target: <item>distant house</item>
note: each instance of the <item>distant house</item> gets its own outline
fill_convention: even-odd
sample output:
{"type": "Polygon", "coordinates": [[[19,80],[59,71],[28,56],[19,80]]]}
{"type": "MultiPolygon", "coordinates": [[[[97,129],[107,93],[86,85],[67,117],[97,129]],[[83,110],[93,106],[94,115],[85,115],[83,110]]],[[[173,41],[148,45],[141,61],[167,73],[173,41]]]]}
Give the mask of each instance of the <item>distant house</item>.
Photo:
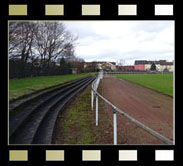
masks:
{"type": "Polygon", "coordinates": [[[123,66],[116,65],[116,70],[118,71],[122,71],[123,66]]]}
{"type": "Polygon", "coordinates": [[[122,69],[124,71],[134,71],[134,66],[130,65],[126,66],[123,66],[122,69]]]}
{"type": "Polygon", "coordinates": [[[105,64],[111,71],[115,71],[116,69],[116,64],[112,62],[108,62],[105,64]]]}
{"type": "Polygon", "coordinates": [[[162,72],[166,70],[170,72],[173,72],[174,70],[174,66],[173,62],[161,62],[160,67],[160,71],[162,71],[162,72]]]}
{"type": "Polygon", "coordinates": [[[146,70],[145,65],[148,63],[147,60],[136,60],[134,65],[134,69],[138,71],[145,71],[146,70]]]}
{"type": "MultiPolygon", "coordinates": [[[[145,71],[149,71],[150,70],[153,63],[156,65],[156,70],[159,71],[160,71],[160,61],[147,61],[147,63],[145,65],[145,71]]],[[[164,61],[163,59],[162,61],[164,61]]]]}
{"type": "Polygon", "coordinates": [[[114,62],[104,62],[99,64],[101,64],[100,68],[101,67],[103,70],[110,71],[116,71],[117,70],[116,67],[116,63],[114,62]]]}
{"type": "Polygon", "coordinates": [[[149,71],[151,69],[151,65],[154,63],[156,66],[156,70],[161,72],[165,70],[166,69],[171,72],[173,71],[174,67],[173,62],[168,62],[165,60],[154,61],[140,60],[136,60],[134,65],[134,69],[138,71],[149,71]]]}
{"type": "Polygon", "coordinates": [[[97,64],[97,69],[100,70],[104,69],[102,68],[102,64],[100,63],[97,64]]]}
{"type": "Polygon", "coordinates": [[[85,62],[84,67],[85,69],[89,67],[94,66],[96,67],[96,70],[100,70],[115,71],[116,69],[116,63],[114,62],[98,61],[95,61],[91,62],[85,62]]]}

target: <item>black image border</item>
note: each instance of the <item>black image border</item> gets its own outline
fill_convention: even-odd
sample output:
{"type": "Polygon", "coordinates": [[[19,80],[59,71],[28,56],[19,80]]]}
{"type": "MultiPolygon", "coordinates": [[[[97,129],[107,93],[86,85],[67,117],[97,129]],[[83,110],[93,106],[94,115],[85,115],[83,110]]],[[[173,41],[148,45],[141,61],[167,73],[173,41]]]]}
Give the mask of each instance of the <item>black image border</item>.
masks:
{"type": "MultiPolygon", "coordinates": [[[[177,13],[176,9],[177,5],[176,0],[111,0],[109,3],[105,0],[42,0],[38,1],[30,0],[8,0],[5,4],[1,5],[2,11],[1,9],[0,34],[0,52],[1,82],[0,119],[0,124],[1,128],[0,137],[1,146],[0,153],[0,164],[4,164],[6,166],[26,165],[27,166],[40,165],[49,166],[54,165],[58,166],[62,165],[66,166],[75,165],[89,165],[103,166],[108,164],[116,166],[121,165],[135,165],[139,166],[152,165],[156,166],[163,165],[181,165],[183,156],[182,144],[183,136],[182,112],[178,100],[175,100],[175,145],[169,145],[165,146],[159,145],[116,145],[118,146],[110,145],[40,145],[20,146],[8,145],[7,123],[8,89],[8,57],[7,59],[8,51],[8,41],[7,37],[8,33],[8,21],[15,20],[71,20],[69,21],[76,20],[130,20],[168,20],[175,21],[175,59],[176,63],[175,67],[175,71],[182,70],[178,68],[180,63],[178,60],[179,56],[177,51],[177,40],[178,36],[177,32],[177,13]],[[8,4],[28,4],[28,16],[8,16],[8,4]],[[29,160],[26,162],[9,162],[9,150],[20,150],[18,149],[24,150],[24,149],[29,151],[29,160]],[[61,162],[45,162],[45,151],[50,149],[51,150],[65,150],[65,161],[61,162]],[[81,4],[100,4],[101,8],[101,16],[81,16],[81,4]],[[154,16],[154,4],[174,4],[174,12],[173,16],[154,16]],[[64,4],[64,16],[45,16],[44,4],[64,4]],[[137,16],[118,16],[118,4],[137,4],[137,16]],[[118,150],[138,150],[138,161],[132,161],[124,162],[118,161],[118,150]],[[82,160],[82,150],[101,150],[101,161],[86,162],[82,160]],[[174,150],[174,161],[155,161],[155,150],[174,150]]],[[[175,76],[175,93],[177,97],[181,91],[177,90],[180,85],[175,76]]],[[[176,76],[179,74],[176,71],[176,76]]]]}

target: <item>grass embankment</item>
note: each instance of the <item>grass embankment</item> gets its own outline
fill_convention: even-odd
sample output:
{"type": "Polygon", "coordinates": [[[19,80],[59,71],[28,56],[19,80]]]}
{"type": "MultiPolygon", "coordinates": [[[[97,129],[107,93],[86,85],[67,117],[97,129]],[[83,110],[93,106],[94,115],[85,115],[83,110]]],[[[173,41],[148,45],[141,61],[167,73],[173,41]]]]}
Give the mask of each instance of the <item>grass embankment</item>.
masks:
{"type": "Polygon", "coordinates": [[[128,81],[136,83],[141,85],[152,89],[163,93],[168,95],[173,96],[173,74],[114,74],[115,77],[121,78],[128,81]]]}
{"type": "Polygon", "coordinates": [[[35,77],[19,79],[15,79],[9,80],[9,99],[10,101],[17,98],[22,96],[25,95],[30,94],[36,91],[50,87],[63,83],[69,81],[79,78],[91,75],[96,73],[83,73],[81,74],[74,74],[55,76],[49,76],[35,77]]]}
{"type": "MultiPolygon", "coordinates": [[[[112,130],[112,123],[110,119],[109,120],[109,116],[104,108],[104,104],[100,99],[99,102],[99,126],[96,126],[95,121],[95,106],[93,111],[91,111],[91,84],[87,89],[77,96],[73,102],[60,114],[57,120],[56,126],[53,139],[53,143],[56,144],[111,144],[113,143],[112,130]]],[[[102,91],[101,84],[98,89],[99,93],[103,92],[102,91]]]]}

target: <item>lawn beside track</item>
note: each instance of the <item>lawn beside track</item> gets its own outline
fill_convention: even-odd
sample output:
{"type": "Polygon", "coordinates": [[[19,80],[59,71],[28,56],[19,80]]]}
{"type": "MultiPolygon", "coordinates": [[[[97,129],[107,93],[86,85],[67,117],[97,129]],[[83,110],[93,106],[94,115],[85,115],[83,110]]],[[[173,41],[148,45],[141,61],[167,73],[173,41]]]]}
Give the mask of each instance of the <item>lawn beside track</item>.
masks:
{"type": "MultiPolygon", "coordinates": [[[[94,104],[94,109],[95,110],[91,111],[91,83],[87,88],[75,97],[72,101],[60,114],[57,118],[57,120],[53,136],[53,141],[52,139],[53,144],[68,144],[66,145],[75,144],[80,144],[78,145],[85,144],[83,145],[92,144],[113,144],[113,132],[112,121],[107,111],[106,111],[104,102],[99,98],[99,113],[99,124],[100,125],[96,126],[95,115],[96,117],[95,106],[95,101],[94,104]]],[[[102,95],[102,83],[100,83],[98,88],[98,92],[102,95]]],[[[121,138],[119,135],[119,139],[121,138]]]]}
{"type": "Polygon", "coordinates": [[[27,95],[39,90],[46,89],[46,88],[54,86],[65,82],[73,80],[79,78],[85,77],[87,76],[97,74],[95,73],[83,73],[81,74],[71,74],[67,75],[51,76],[50,76],[32,77],[20,79],[15,79],[9,80],[9,101],[16,99],[24,95],[27,95]]]}
{"type": "Polygon", "coordinates": [[[113,76],[117,76],[115,77],[120,78],[131,82],[136,83],[138,84],[152,89],[163,93],[168,95],[173,96],[173,74],[113,74],[113,76]]]}

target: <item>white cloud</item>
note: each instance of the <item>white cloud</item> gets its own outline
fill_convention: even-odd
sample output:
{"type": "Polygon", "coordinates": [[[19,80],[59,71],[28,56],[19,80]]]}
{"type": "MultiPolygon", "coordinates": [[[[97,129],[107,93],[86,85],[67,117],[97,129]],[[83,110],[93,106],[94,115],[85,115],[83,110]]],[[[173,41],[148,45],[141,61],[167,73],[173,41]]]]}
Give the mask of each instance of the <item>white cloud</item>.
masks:
{"type": "Polygon", "coordinates": [[[125,60],[127,64],[133,64],[135,59],[160,60],[158,59],[174,60],[174,21],[68,21],[64,23],[70,32],[78,35],[78,41],[76,47],[76,55],[88,61],[98,60],[101,61],[105,60],[110,61],[118,61],[121,59],[125,60]]]}

